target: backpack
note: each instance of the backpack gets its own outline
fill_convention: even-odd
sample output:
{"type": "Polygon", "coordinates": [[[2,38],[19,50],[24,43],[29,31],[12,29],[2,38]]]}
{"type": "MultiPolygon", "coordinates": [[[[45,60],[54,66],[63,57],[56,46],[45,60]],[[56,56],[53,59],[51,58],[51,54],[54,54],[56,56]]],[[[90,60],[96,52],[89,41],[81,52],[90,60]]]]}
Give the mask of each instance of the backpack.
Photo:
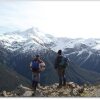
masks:
{"type": "Polygon", "coordinates": [[[40,72],[44,71],[45,69],[45,64],[46,63],[42,62],[40,64],[40,72]]]}
{"type": "Polygon", "coordinates": [[[68,65],[68,58],[62,57],[60,62],[59,65],[61,68],[66,68],[68,65]]]}
{"type": "Polygon", "coordinates": [[[38,71],[39,69],[39,62],[34,60],[32,62],[32,71],[38,71]]]}

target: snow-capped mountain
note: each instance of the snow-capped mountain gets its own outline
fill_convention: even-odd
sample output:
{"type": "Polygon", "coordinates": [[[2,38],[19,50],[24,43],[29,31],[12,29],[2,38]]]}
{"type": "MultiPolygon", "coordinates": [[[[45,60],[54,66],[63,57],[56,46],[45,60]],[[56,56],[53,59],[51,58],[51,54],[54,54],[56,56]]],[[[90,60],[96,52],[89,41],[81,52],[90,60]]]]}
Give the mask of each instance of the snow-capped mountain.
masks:
{"type": "Polygon", "coordinates": [[[42,32],[41,32],[36,28],[31,28],[27,30],[22,32],[18,31],[12,32],[13,33],[8,33],[0,34],[0,43],[6,48],[13,51],[20,49],[22,49],[22,51],[26,52],[28,49],[28,51],[31,50],[47,49],[45,45],[46,44],[48,44],[52,42],[52,36],[47,34],[45,34],[42,32]]]}
{"type": "Polygon", "coordinates": [[[100,39],[85,39],[77,38],[79,39],[63,38],[58,38],[46,33],[42,32],[36,28],[31,28],[25,31],[17,31],[9,33],[6,33],[0,34],[0,61],[20,74],[31,80],[31,75],[30,71],[28,67],[32,56],[38,53],[42,55],[41,56],[46,63],[47,67],[45,73],[42,74],[42,76],[43,82],[48,84],[53,83],[57,81],[57,77],[55,73],[54,65],[54,61],[56,56],[56,52],[60,49],[62,49],[64,54],[68,56],[71,62],[70,63],[70,67],[67,77],[68,75],[68,80],[74,81],[78,83],[83,83],[87,81],[91,82],[92,83],[97,82],[99,81],[100,69],[99,67],[100,63],[99,58],[100,60],[100,48],[99,50],[100,44],[100,39]],[[94,77],[89,77],[93,74],[94,77]],[[52,76],[51,74],[52,72],[52,76]]]}
{"type": "MultiPolygon", "coordinates": [[[[60,49],[62,49],[64,53],[65,54],[73,59],[75,58],[76,63],[80,65],[81,66],[83,66],[86,62],[87,61],[93,56],[95,58],[94,62],[96,60],[97,57],[97,65],[99,62],[98,58],[100,55],[100,39],[94,39],[92,38],[88,39],[76,38],[78,39],[65,38],[67,37],[63,38],[58,38],[46,33],[40,31],[39,29],[35,28],[32,28],[28,29],[24,31],[17,31],[9,33],[0,34],[0,45],[4,47],[6,49],[11,51],[11,52],[15,51],[22,52],[32,52],[30,51],[39,52],[46,52],[48,50],[54,50],[52,51],[56,52],[60,49]],[[96,58],[95,57],[94,56],[96,56],[96,58]]],[[[94,67],[93,69],[95,69],[94,67]]],[[[86,65],[85,66],[86,68],[86,65]]]]}
{"type": "Polygon", "coordinates": [[[13,51],[17,50],[23,47],[23,51],[32,50],[45,48],[44,49],[50,48],[55,51],[59,50],[60,49],[65,50],[67,48],[81,48],[81,46],[82,44],[89,47],[94,50],[100,50],[100,39],[84,39],[78,38],[78,39],[62,38],[58,38],[53,36],[49,34],[47,34],[43,32],[39,31],[39,29],[35,28],[30,28],[30,29],[20,32],[22,31],[17,31],[10,33],[6,33],[0,34],[0,43],[6,48],[13,51]]]}
{"type": "Polygon", "coordinates": [[[78,57],[82,59],[85,57],[81,57],[81,58],[79,56],[80,56],[85,53],[87,53],[85,59],[85,60],[89,59],[92,54],[97,54],[99,57],[100,53],[100,39],[92,39],[94,38],[86,39],[78,38],[78,39],[62,38],[58,38],[46,33],[40,31],[39,29],[35,28],[31,28],[25,31],[17,31],[9,33],[0,34],[0,45],[7,49],[7,50],[14,51],[26,52],[35,51],[33,52],[37,51],[36,52],[43,50],[41,51],[52,50],[57,52],[60,48],[61,49],[65,52],[69,52],[65,54],[68,55],[76,54],[74,55],[78,57]]]}
{"type": "Polygon", "coordinates": [[[99,50],[100,48],[99,49],[100,45],[100,39],[82,39],[80,38],[76,39],[62,38],[58,38],[58,42],[57,40],[53,49],[56,50],[60,49],[60,48],[64,50],[66,48],[81,48],[82,44],[91,48],[92,49],[99,50]]]}

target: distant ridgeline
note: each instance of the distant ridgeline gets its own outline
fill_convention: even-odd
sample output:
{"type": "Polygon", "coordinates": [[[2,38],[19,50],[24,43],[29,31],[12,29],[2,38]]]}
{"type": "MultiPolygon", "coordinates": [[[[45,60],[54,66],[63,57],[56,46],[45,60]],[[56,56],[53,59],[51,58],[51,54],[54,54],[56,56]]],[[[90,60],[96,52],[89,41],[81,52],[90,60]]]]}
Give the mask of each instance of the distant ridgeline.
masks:
{"type": "Polygon", "coordinates": [[[0,82],[1,90],[5,88],[14,88],[20,84],[22,83],[28,85],[31,83],[31,72],[29,68],[29,64],[32,59],[33,55],[38,54],[40,54],[41,58],[45,61],[46,65],[46,69],[45,71],[41,73],[41,84],[43,85],[52,84],[58,82],[58,79],[57,74],[54,68],[54,62],[56,55],[56,51],[60,49],[62,49],[64,54],[65,55],[70,59],[69,66],[66,70],[66,78],[69,83],[71,81],[80,84],[88,83],[89,84],[95,84],[100,82],[100,66],[99,68],[100,62],[100,56],[99,43],[100,39],[77,39],[61,38],[57,38],[52,36],[48,34],[45,34],[41,32],[36,30],[34,32],[34,28],[32,28],[22,32],[16,32],[1,34],[0,39],[0,64],[1,62],[0,69],[0,82]],[[8,84],[5,83],[7,83],[8,81],[8,84]]]}

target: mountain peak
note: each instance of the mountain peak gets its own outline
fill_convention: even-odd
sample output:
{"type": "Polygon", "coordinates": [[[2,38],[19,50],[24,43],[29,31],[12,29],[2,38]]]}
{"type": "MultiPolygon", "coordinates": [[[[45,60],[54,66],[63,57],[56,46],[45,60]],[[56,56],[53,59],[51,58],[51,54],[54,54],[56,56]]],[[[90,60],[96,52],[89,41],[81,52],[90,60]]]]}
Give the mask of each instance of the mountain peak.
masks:
{"type": "Polygon", "coordinates": [[[24,32],[31,33],[35,33],[39,31],[39,29],[34,27],[32,27],[28,29],[24,32]]]}
{"type": "MultiPolygon", "coordinates": [[[[56,51],[60,49],[64,50],[63,51],[67,48],[72,48],[77,47],[81,48],[83,46],[79,44],[83,44],[85,46],[89,47],[94,50],[95,48],[95,50],[99,50],[100,48],[100,39],[96,40],[97,39],[79,39],[81,38],[77,39],[63,38],[59,37],[61,38],[58,38],[53,36],[49,34],[43,32],[36,27],[32,27],[28,29],[23,31],[17,31],[9,33],[3,34],[0,35],[0,40],[3,41],[1,40],[5,41],[5,47],[10,48],[11,48],[12,51],[12,48],[15,48],[15,45],[12,45],[12,43],[18,43],[18,48],[19,48],[21,43],[24,42],[24,44],[28,43],[29,41],[29,45],[27,46],[31,47],[34,47],[34,42],[35,44],[40,46],[40,44],[48,46],[47,45],[51,48],[52,48],[52,50],[56,51]]],[[[25,47],[27,48],[29,47],[25,47]]],[[[28,49],[24,49],[26,50],[28,49]]]]}

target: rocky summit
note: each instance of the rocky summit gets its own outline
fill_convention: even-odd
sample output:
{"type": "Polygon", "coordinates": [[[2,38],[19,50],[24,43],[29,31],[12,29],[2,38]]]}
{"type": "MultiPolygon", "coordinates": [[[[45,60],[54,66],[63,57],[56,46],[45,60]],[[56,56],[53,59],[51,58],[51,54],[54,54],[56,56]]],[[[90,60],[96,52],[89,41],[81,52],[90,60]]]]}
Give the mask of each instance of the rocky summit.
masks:
{"type": "Polygon", "coordinates": [[[0,96],[3,97],[100,97],[100,85],[95,85],[85,84],[81,86],[73,82],[67,82],[65,86],[59,87],[58,88],[58,83],[52,84],[54,85],[44,86],[38,85],[38,87],[35,93],[33,89],[31,88],[33,87],[26,87],[22,85],[18,86],[15,90],[11,91],[7,91],[5,90],[1,92],[0,91],[0,96]]]}
{"type": "Polygon", "coordinates": [[[1,96],[8,97],[67,97],[78,96],[82,96],[82,95],[84,92],[84,87],[83,86],[79,86],[78,84],[72,82],[68,82],[67,84],[66,82],[66,86],[58,87],[58,83],[56,83],[52,85],[47,86],[43,86],[39,85],[35,93],[34,92],[32,88],[30,87],[25,87],[22,85],[18,86],[15,90],[11,91],[5,91],[5,90],[0,93],[1,96]]]}

